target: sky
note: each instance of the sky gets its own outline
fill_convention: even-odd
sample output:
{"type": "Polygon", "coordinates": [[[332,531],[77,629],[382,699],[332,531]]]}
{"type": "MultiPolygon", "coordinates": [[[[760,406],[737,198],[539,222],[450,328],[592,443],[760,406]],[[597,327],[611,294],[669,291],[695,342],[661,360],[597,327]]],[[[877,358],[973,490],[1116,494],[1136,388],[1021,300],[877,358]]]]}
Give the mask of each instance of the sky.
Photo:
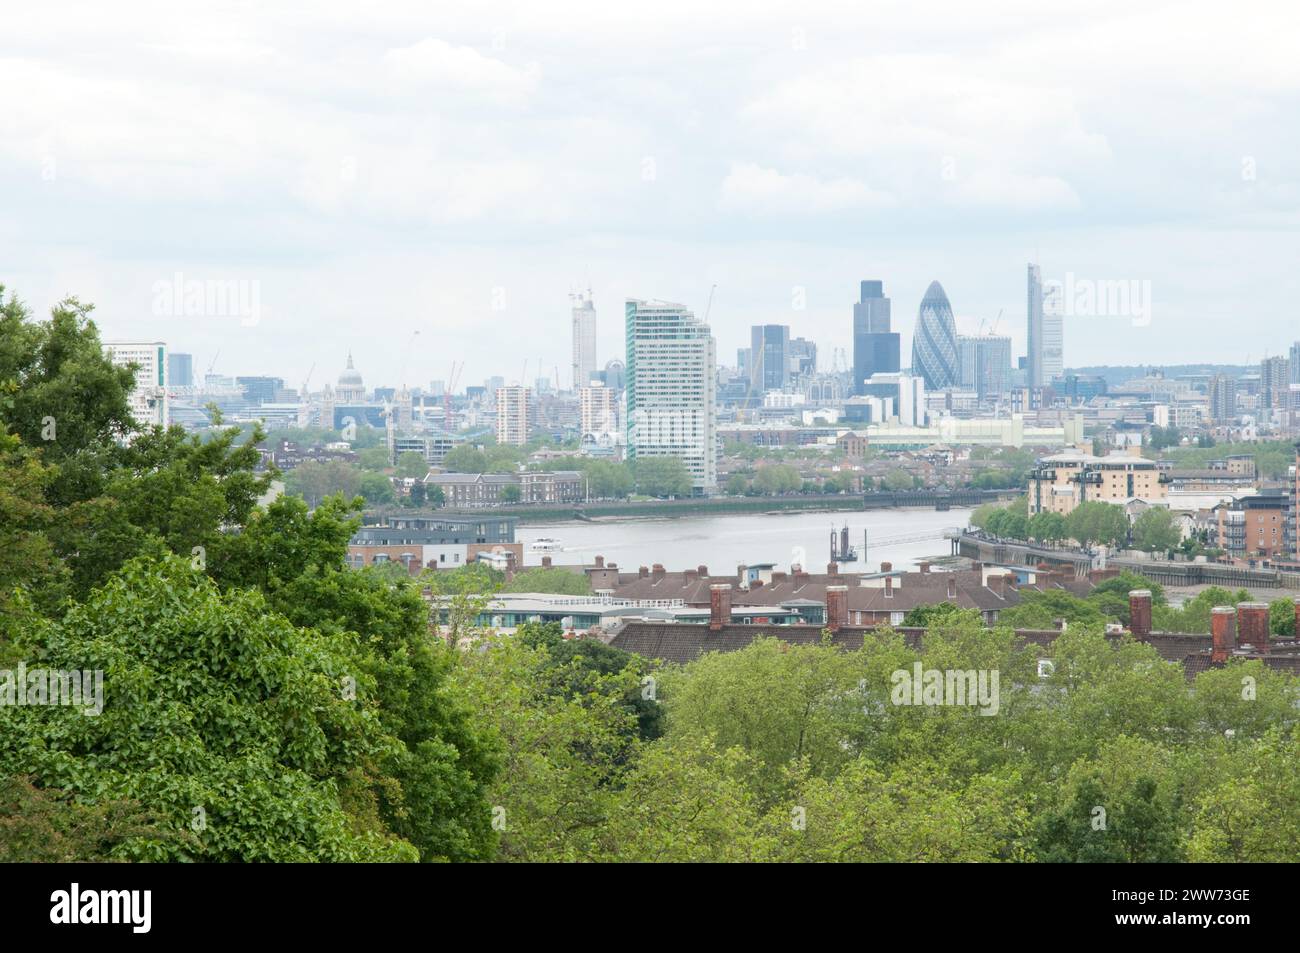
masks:
{"type": "Polygon", "coordinates": [[[883,280],[906,357],[920,299],[932,279],[943,283],[963,334],[995,326],[1024,353],[1027,262],[1064,287],[1066,365],[1258,361],[1300,339],[1300,57],[1294,52],[1300,8],[1282,3],[991,2],[610,3],[246,2],[54,2],[6,20],[0,67],[0,283],[42,315],[67,294],[92,303],[105,340],[160,340],[194,355],[196,371],[283,376],[290,386],[335,379],[350,352],[368,384],[428,384],[464,360],[459,385],[545,376],[570,384],[569,292],[590,286],[598,308],[600,361],[623,357],[622,302],[627,297],[677,301],[710,316],[721,363],[732,364],[753,323],[782,323],[818,342],[821,368],[830,370],[837,347],[851,359],[851,310],[861,279],[883,280]],[[1103,307],[1089,288],[1131,291],[1103,307]]]}

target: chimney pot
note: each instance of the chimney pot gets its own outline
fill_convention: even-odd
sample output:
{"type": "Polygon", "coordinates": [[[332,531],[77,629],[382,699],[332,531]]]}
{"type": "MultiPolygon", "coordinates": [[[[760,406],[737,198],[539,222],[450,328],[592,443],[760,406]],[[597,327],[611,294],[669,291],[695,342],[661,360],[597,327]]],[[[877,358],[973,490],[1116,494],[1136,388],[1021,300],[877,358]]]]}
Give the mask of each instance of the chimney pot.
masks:
{"type": "Polygon", "coordinates": [[[642,578],[648,577],[649,573],[649,568],[644,565],[640,566],[638,571],[638,575],[642,578]]]}
{"type": "Polygon", "coordinates": [[[697,572],[700,577],[704,578],[708,576],[708,569],[706,565],[701,564],[697,568],[697,572]]]}
{"type": "MultiPolygon", "coordinates": [[[[827,575],[834,576],[838,575],[838,564],[835,562],[830,562],[827,566],[827,575]]],[[[1298,614],[1300,614],[1300,609],[1298,609],[1298,614]]]]}
{"type": "Polygon", "coordinates": [[[725,583],[710,585],[710,618],[709,627],[710,631],[720,631],[723,626],[730,623],[731,611],[732,585],[725,583]]]}
{"type": "Polygon", "coordinates": [[[1222,663],[1227,661],[1235,649],[1236,645],[1236,610],[1230,606],[1214,607],[1211,611],[1212,658],[1214,663],[1222,663]]]}
{"type": "Polygon", "coordinates": [[[1143,641],[1147,640],[1150,636],[1152,623],[1152,594],[1150,590],[1133,590],[1129,592],[1130,612],[1130,630],[1136,640],[1143,641]]]}
{"type": "Polygon", "coordinates": [[[1241,603],[1237,606],[1238,620],[1237,618],[1238,642],[1249,645],[1259,654],[1269,654],[1269,607],[1267,603],[1241,603]]]}
{"type": "Polygon", "coordinates": [[[880,571],[883,573],[887,573],[891,572],[893,567],[891,562],[882,562],[880,565],[880,571]]]}
{"type": "Polygon", "coordinates": [[[552,560],[550,556],[543,556],[541,562],[542,567],[546,568],[550,568],[552,564],[552,560]]]}
{"type": "Polygon", "coordinates": [[[923,574],[928,574],[930,571],[931,563],[927,561],[922,561],[919,565],[919,571],[923,574]]]}
{"type": "Polygon", "coordinates": [[[604,568],[604,559],[603,555],[595,555],[595,566],[598,568],[604,568]]]}
{"type": "Polygon", "coordinates": [[[828,585],[826,591],[827,628],[833,633],[837,632],[841,627],[847,623],[847,585],[828,585]]]}

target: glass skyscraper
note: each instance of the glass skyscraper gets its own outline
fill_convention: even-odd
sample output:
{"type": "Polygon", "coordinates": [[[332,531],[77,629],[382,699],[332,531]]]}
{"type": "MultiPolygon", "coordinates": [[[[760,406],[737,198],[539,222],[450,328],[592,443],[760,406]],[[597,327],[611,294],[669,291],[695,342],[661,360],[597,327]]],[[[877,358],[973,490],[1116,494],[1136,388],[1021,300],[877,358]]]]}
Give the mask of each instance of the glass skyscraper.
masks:
{"type": "Polygon", "coordinates": [[[946,295],[938,281],[933,281],[923,297],[913,338],[912,359],[912,374],[921,377],[929,390],[935,391],[958,386],[960,370],[955,324],[951,307],[946,295]]]}
{"type": "Polygon", "coordinates": [[[883,295],[883,282],[875,280],[863,280],[860,286],[860,299],[853,307],[853,394],[864,394],[865,381],[876,373],[898,373],[900,369],[900,335],[891,330],[891,303],[889,298],[883,295]]]}

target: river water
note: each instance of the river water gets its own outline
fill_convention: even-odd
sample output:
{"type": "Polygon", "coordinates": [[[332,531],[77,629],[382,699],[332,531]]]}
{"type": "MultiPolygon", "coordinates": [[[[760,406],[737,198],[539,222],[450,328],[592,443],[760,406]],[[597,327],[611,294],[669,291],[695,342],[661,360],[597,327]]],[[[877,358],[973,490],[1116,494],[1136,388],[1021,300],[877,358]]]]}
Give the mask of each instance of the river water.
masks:
{"type": "Polygon", "coordinates": [[[547,553],[555,564],[591,564],[597,554],[628,572],[660,562],[669,570],[681,570],[706,564],[714,575],[729,574],[742,564],[776,563],[779,570],[797,562],[811,572],[823,572],[830,559],[830,531],[848,525],[851,545],[858,550],[858,561],[842,564],[850,571],[876,570],[886,560],[899,569],[911,568],[920,559],[950,553],[950,545],[943,537],[944,530],[966,525],[972,510],[887,509],[836,513],[743,514],[651,519],[616,517],[589,522],[519,524],[515,538],[525,544],[525,566],[539,565],[543,553],[531,550],[530,544],[541,536],[558,540],[560,550],[547,553]],[[863,559],[864,529],[868,543],[863,559]]]}

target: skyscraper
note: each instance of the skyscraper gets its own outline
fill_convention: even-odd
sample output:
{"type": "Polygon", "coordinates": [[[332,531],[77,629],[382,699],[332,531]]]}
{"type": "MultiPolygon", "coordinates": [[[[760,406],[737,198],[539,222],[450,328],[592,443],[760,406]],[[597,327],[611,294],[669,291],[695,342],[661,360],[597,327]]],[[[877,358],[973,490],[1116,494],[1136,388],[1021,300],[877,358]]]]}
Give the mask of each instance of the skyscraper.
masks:
{"type": "Polygon", "coordinates": [[[572,386],[575,391],[591,382],[596,370],[596,313],[590,288],[585,295],[580,292],[571,294],[572,310],[572,386]]]}
{"type": "Polygon", "coordinates": [[[936,391],[956,386],[959,379],[959,359],[957,347],[955,324],[951,307],[944,291],[938,281],[933,281],[927,289],[920,306],[916,328],[913,337],[912,360],[912,374],[923,378],[928,389],[936,391]]]}
{"type": "Polygon", "coordinates": [[[628,299],[625,303],[626,351],[626,427],[629,459],[672,457],[682,460],[691,475],[694,491],[703,493],[717,485],[716,379],[716,344],[709,327],[683,306],[666,302],[628,299]]]}
{"type": "Polygon", "coordinates": [[[1027,290],[1027,384],[1031,387],[1049,386],[1055,378],[1062,376],[1064,372],[1063,349],[1063,303],[1054,298],[1050,305],[1046,302],[1040,268],[1037,264],[1029,264],[1027,290]]]}
{"type": "Polygon", "coordinates": [[[173,352],[168,354],[168,370],[167,374],[169,386],[176,387],[189,387],[193,385],[193,359],[191,353],[173,352]]]}
{"type": "Polygon", "coordinates": [[[761,394],[766,391],[783,389],[789,383],[789,358],[790,328],[785,325],[757,325],[752,327],[749,370],[751,391],[761,394]]]}
{"type": "Polygon", "coordinates": [[[989,334],[976,336],[957,336],[960,361],[959,383],[964,388],[976,391],[980,398],[995,397],[1010,390],[1011,358],[1011,341],[1009,337],[989,334]]]}
{"type": "Polygon", "coordinates": [[[1290,382],[1293,384],[1300,384],[1300,340],[1292,344],[1289,354],[1290,372],[1290,382]]]}
{"type": "Polygon", "coordinates": [[[900,369],[901,354],[900,335],[891,330],[891,303],[889,298],[883,295],[883,282],[876,280],[863,280],[860,285],[860,299],[853,307],[853,394],[863,394],[866,379],[878,373],[897,373],[900,369]]]}

